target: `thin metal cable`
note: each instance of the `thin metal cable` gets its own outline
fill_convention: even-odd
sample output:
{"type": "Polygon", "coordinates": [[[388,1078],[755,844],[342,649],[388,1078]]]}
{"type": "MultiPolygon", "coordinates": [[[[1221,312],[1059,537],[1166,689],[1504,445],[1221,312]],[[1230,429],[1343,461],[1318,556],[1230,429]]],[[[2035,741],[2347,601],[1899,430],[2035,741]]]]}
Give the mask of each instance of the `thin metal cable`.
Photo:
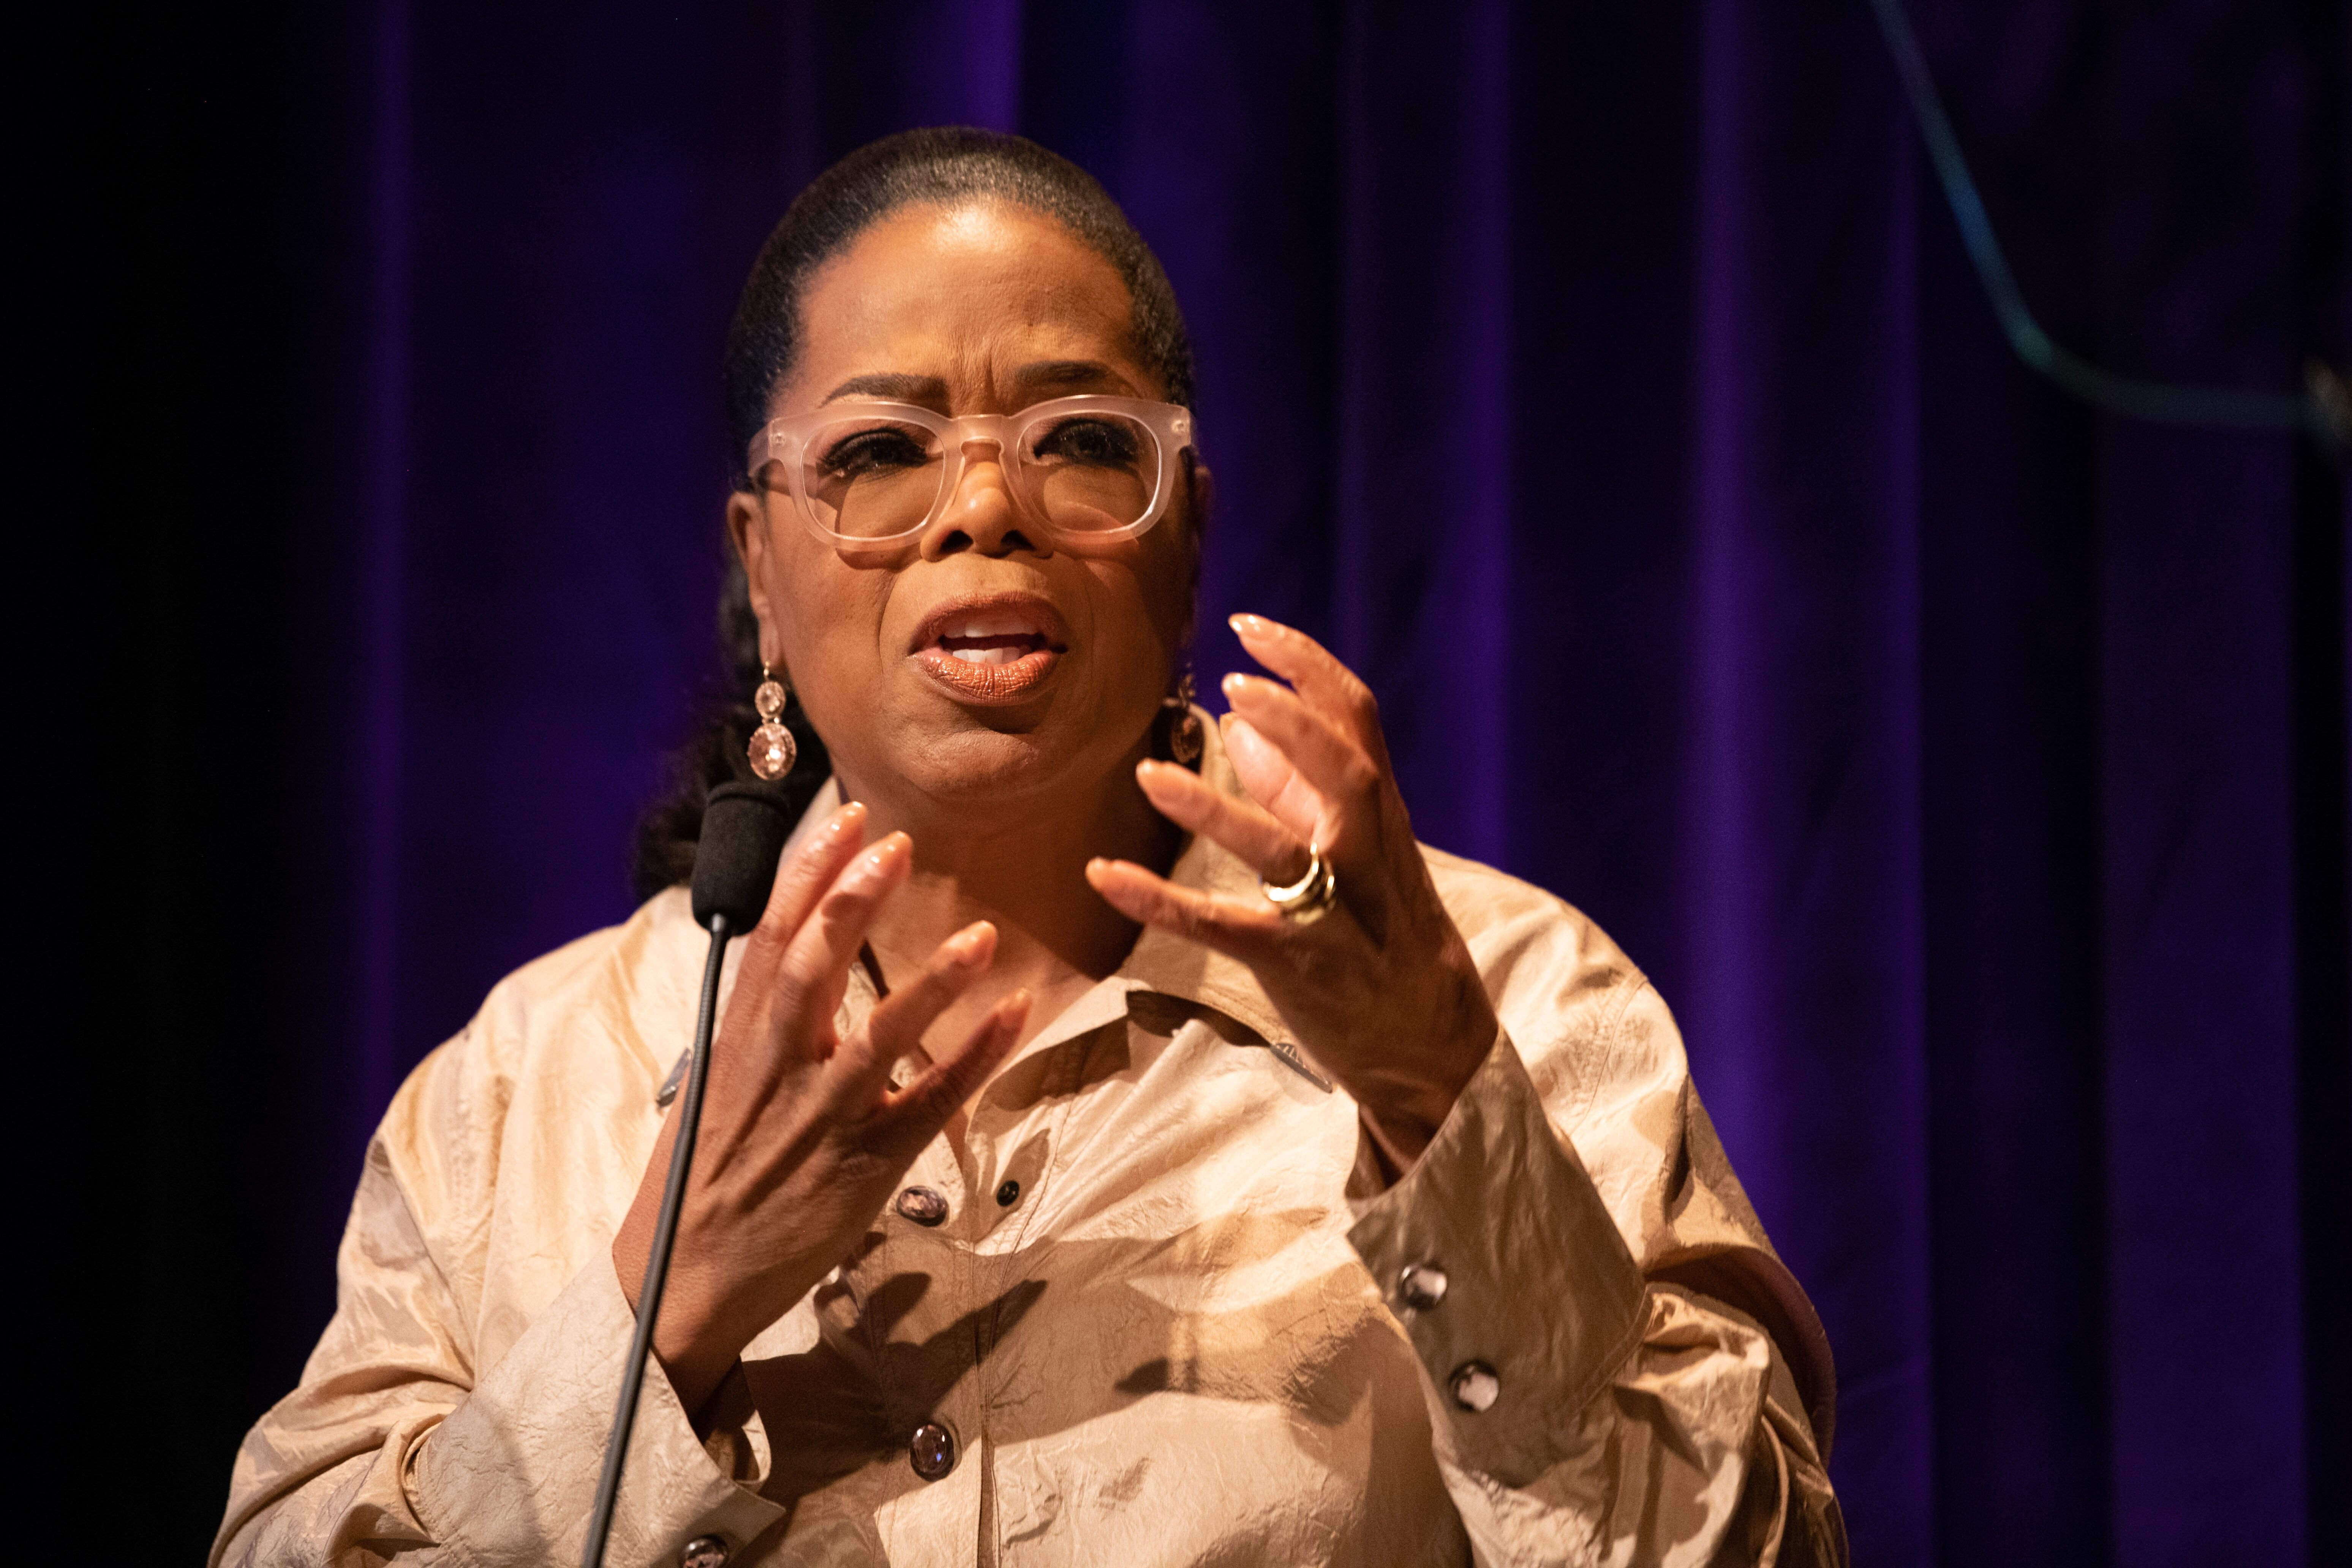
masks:
{"type": "Polygon", "coordinates": [[[2148,380],[2108,371],[2054,342],[2027,308],[1973,180],[1900,0],[1871,0],[1964,243],[2007,341],[2024,363],[2072,394],[2113,414],[2162,423],[2305,430],[2338,457],[2352,447],[2352,395],[2340,377],[2315,357],[2306,363],[2306,390],[2296,395],[2188,385],[2148,380]]]}

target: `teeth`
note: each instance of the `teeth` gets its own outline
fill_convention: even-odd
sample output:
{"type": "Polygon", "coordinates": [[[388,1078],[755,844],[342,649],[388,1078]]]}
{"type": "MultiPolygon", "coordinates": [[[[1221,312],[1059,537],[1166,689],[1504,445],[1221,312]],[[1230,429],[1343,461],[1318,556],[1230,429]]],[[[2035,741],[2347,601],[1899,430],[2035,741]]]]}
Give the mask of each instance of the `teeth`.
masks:
{"type": "Polygon", "coordinates": [[[960,648],[950,650],[950,657],[970,664],[989,665],[1011,663],[1024,656],[1028,650],[1021,647],[998,647],[986,648],[960,648]]]}
{"type": "Polygon", "coordinates": [[[942,637],[963,638],[1039,635],[1035,626],[1014,615],[998,613],[971,615],[949,624],[941,632],[942,637]]]}

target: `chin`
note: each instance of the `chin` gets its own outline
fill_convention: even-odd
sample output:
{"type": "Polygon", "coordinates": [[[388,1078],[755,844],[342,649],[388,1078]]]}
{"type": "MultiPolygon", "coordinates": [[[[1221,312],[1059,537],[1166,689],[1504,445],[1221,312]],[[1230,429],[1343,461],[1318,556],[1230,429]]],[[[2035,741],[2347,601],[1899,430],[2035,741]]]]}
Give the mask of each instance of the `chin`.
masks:
{"type": "Polygon", "coordinates": [[[1017,729],[1010,713],[987,710],[962,710],[943,726],[909,725],[900,731],[907,739],[887,747],[883,763],[930,799],[944,803],[968,800],[991,805],[1061,793],[1089,783],[1108,786],[1125,777],[1129,760],[1144,743],[1156,702],[1145,712],[1088,718],[1030,712],[1017,729]]]}
{"type": "Polygon", "coordinates": [[[910,749],[891,748],[899,753],[889,760],[900,776],[934,799],[985,798],[998,801],[1051,790],[1058,784],[1065,784],[1088,747],[1070,743],[1079,739],[1058,725],[1038,730],[1002,730],[968,721],[910,749]]]}

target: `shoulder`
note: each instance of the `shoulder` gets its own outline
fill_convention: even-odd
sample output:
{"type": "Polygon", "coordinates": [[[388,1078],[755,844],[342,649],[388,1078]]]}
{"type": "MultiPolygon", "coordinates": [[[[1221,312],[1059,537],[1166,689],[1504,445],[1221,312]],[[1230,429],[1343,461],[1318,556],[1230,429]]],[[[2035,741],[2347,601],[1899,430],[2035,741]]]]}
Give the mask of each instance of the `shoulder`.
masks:
{"type": "Polygon", "coordinates": [[[1552,893],[1488,866],[1424,847],[1423,854],[1442,900],[1462,931],[1503,1024],[1549,1115],[1569,1136],[1638,1251],[1643,1233],[1655,1228],[1660,1194],[1654,1184],[1676,1162],[1691,1095],[1687,1058],[1672,1014],[1642,971],[1592,919],[1552,893]]]}
{"type": "Polygon", "coordinates": [[[412,1181],[472,1185],[493,1179],[500,1135],[519,1096],[597,1101],[659,1079],[691,1027],[702,934],[693,926],[683,889],[672,889],[648,900],[626,921],[586,934],[521,966],[496,984],[468,1024],[422,1060],[399,1089],[379,1131],[371,1160],[383,1158],[412,1181]],[[666,1058],[656,1047],[673,1041],[666,1058]]]}
{"type": "Polygon", "coordinates": [[[1462,931],[1494,1000],[1525,1054],[1534,1054],[1554,1042],[1562,1031],[1605,1032],[1622,1025],[1628,1011],[1652,994],[1640,969],[1592,920],[1560,898],[1535,885],[1478,862],[1423,845],[1422,851],[1442,901],[1462,931]],[[1520,1023],[1533,1032],[1523,1037],[1520,1023]]]}
{"type": "Polygon", "coordinates": [[[481,1032],[492,1055],[513,1066],[515,1054],[545,1043],[650,1050],[646,1037],[648,1029],[666,1030],[682,1005],[691,1018],[694,983],[708,939],[692,922],[686,889],[673,887],[646,900],[627,921],[581,937],[513,971],[492,988],[470,1028],[481,1032]],[[562,1041],[545,1040],[550,1026],[587,1026],[562,1041]]]}
{"type": "Polygon", "coordinates": [[[561,1056],[592,1058],[617,1050],[624,1055],[646,1052],[646,1066],[653,1065],[647,1034],[669,1025],[681,1004],[691,1012],[694,973],[699,966],[705,937],[692,924],[684,889],[673,888],[646,901],[628,921],[584,935],[519,967],[493,985],[473,1020],[438,1053],[463,1056],[473,1068],[509,1078],[551,1047],[561,1056]]]}
{"type": "Polygon", "coordinates": [[[1495,868],[1422,844],[1421,852],[1444,902],[1475,948],[1482,944],[1512,958],[1534,955],[1572,962],[1600,976],[1629,981],[1641,979],[1628,958],[1588,916],[1553,893],[1495,868]]]}

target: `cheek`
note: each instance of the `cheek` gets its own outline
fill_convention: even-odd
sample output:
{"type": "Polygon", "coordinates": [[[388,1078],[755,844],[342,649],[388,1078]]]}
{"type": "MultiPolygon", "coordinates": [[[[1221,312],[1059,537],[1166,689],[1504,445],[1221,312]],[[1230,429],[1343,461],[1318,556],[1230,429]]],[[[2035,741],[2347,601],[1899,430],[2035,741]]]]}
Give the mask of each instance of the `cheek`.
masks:
{"type": "MultiPolygon", "coordinates": [[[[1097,570],[1098,595],[1106,612],[1101,622],[1106,645],[1119,650],[1114,662],[1123,680],[1150,686],[1156,702],[1180,650],[1189,640],[1192,603],[1190,557],[1178,540],[1178,549],[1141,550],[1133,560],[1097,570]]],[[[1153,535],[1139,542],[1149,547],[1153,535]]]]}
{"type": "Polygon", "coordinates": [[[877,574],[849,572],[831,552],[813,544],[780,540],[781,548],[771,552],[765,579],[774,628],[794,681],[813,713],[870,677],[883,598],[877,574]]]}
{"type": "Polygon", "coordinates": [[[1146,555],[1140,564],[1139,591],[1144,610],[1158,636],[1172,653],[1191,641],[1198,572],[1197,550],[1190,532],[1178,526],[1162,526],[1145,536],[1146,555]]]}

